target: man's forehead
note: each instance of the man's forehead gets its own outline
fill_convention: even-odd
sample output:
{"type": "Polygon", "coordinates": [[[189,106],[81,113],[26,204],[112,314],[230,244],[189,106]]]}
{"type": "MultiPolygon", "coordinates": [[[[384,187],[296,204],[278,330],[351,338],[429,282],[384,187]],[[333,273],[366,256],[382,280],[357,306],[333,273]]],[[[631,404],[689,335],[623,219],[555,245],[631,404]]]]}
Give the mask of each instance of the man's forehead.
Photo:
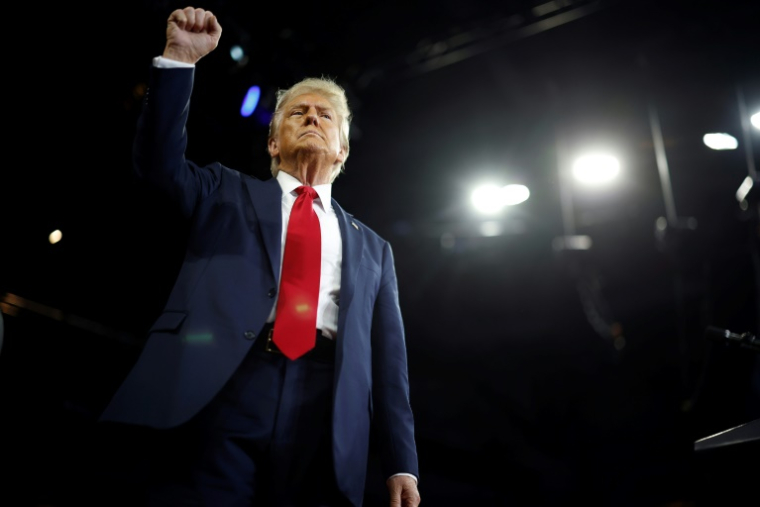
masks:
{"type": "Polygon", "coordinates": [[[296,96],[289,100],[286,106],[288,108],[313,105],[322,109],[334,109],[334,107],[330,101],[325,97],[316,93],[305,93],[296,96]]]}

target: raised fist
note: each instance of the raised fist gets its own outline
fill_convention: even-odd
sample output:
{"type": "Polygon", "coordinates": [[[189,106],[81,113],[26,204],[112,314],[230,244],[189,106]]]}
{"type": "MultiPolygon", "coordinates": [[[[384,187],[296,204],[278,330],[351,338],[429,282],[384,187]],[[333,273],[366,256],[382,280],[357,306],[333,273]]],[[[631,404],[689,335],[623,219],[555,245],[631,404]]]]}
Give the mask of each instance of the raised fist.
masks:
{"type": "Polygon", "coordinates": [[[200,8],[187,7],[172,12],[167,21],[166,36],[166,45],[163,53],[163,57],[194,64],[217,47],[221,35],[222,29],[216,17],[213,13],[200,8]]]}

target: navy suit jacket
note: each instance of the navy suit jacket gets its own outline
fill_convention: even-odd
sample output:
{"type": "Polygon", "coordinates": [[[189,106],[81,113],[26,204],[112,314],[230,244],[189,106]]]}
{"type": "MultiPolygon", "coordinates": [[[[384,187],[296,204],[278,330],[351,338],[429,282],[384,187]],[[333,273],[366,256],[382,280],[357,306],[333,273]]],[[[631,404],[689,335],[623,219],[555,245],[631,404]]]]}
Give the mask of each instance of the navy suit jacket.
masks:
{"type": "MultiPolygon", "coordinates": [[[[179,425],[193,417],[219,392],[259,336],[272,308],[278,283],[281,246],[281,189],[275,177],[263,181],[216,163],[201,167],[185,158],[186,126],[195,69],[153,69],[137,128],[134,149],[134,167],[139,178],[166,193],[191,223],[185,258],[163,311],[152,326],[140,357],[102,414],[100,419],[165,429],[179,425]]],[[[389,243],[342,209],[333,199],[342,237],[343,248],[335,370],[333,421],[333,453],[339,488],[357,505],[361,504],[368,463],[370,424],[376,434],[382,472],[388,476],[401,471],[419,475],[408,381],[406,348],[392,251],[389,243]]]]}

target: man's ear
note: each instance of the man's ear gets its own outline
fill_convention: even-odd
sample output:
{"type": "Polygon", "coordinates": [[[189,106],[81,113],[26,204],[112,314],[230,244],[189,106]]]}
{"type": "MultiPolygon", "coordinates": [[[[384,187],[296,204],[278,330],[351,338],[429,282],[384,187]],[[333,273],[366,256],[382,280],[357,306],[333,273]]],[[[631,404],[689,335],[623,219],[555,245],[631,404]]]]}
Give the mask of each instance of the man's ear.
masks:
{"type": "Polygon", "coordinates": [[[268,141],[268,151],[271,157],[273,158],[278,156],[279,154],[279,146],[276,138],[275,137],[271,137],[268,141]]]}
{"type": "Polygon", "coordinates": [[[347,151],[345,147],[341,146],[341,149],[340,149],[336,158],[336,163],[340,163],[341,164],[345,161],[346,155],[346,151],[347,151]]]}

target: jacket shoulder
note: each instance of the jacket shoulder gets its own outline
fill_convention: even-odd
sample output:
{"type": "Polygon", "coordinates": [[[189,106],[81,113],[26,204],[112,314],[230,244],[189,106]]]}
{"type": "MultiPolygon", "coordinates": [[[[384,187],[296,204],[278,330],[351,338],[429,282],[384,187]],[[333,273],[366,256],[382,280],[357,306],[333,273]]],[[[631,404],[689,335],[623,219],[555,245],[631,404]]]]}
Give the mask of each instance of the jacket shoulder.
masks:
{"type": "Polygon", "coordinates": [[[365,240],[380,247],[384,246],[386,243],[390,243],[386,239],[365,223],[349,215],[349,223],[354,223],[358,228],[362,229],[365,233],[365,240]]]}

